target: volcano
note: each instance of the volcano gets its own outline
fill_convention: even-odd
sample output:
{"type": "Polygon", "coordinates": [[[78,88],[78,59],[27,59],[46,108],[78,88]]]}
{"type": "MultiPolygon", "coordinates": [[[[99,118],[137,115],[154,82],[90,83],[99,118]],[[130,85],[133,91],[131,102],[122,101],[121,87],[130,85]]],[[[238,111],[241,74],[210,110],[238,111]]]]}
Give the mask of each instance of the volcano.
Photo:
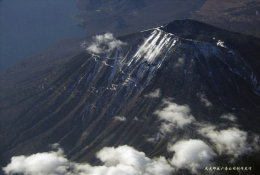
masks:
{"type": "Polygon", "coordinates": [[[228,31],[206,24],[192,20],[179,20],[159,27],[115,38],[111,33],[95,36],[91,39],[78,43],[83,51],[57,60],[49,60],[48,64],[43,64],[42,58],[31,63],[29,68],[22,62],[2,75],[0,91],[1,95],[0,107],[1,115],[1,157],[2,163],[5,167],[13,156],[26,155],[49,151],[49,144],[59,143],[70,160],[80,162],[89,162],[96,165],[101,163],[95,156],[98,151],[105,147],[116,147],[127,145],[145,153],[150,158],[163,156],[174,169],[173,174],[186,173],[195,173],[208,174],[204,167],[189,165],[196,161],[206,163],[198,158],[190,157],[190,162],[180,161],[179,156],[185,157],[181,149],[185,148],[185,144],[200,145],[207,150],[205,160],[210,160],[215,164],[223,166],[240,164],[250,166],[253,170],[244,173],[259,172],[259,141],[260,87],[259,83],[260,67],[260,39],[254,37],[228,31]],[[22,71],[25,75],[19,75],[22,71]]]}

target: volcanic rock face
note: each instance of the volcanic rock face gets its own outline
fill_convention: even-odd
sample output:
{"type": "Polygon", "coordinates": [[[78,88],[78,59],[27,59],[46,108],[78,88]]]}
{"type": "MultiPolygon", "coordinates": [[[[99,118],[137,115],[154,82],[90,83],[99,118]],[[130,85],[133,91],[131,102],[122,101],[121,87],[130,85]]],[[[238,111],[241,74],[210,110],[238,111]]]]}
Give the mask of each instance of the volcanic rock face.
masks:
{"type": "MultiPolygon", "coordinates": [[[[208,155],[204,161],[197,157],[186,157],[204,165],[206,160],[210,160],[218,154],[224,155],[223,150],[227,150],[231,153],[238,143],[243,143],[241,150],[235,157],[255,151],[259,148],[252,146],[257,143],[257,138],[259,118],[260,87],[257,73],[252,65],[252,59],[248,60],[244,49],[242,53],[236,50],[237,46],[229,45],[230,41],[234,40],[241,35],[230,33],[230,38],[218,38],[217,32],[229,33],[218,29],[208,30],[211,26],[203,27],[203,24],[192,21],[177,21],[164,26],[116,38],[111,34],[100,35],[93,38],[93,41],[87,41],[81,45],[86,47],[86,51],[58,66],[56,70],[46,72],[33,83],[26,80],[19,84],[20,88],[16,92],[14,100],[10,100],[10,95],[4,93],[0,104],[8,104],[1,108],[1,120],[3,124],[1,138],[3,145],[2,155],[6,159],[16,155],[46,151],[49,144],[59,143],[71,159],[81,161],[87,160],[96,163],[95,154],[105,146],[130,145],[152,157],[161,155],[167,158],[172,157],[168,151],[175,151],[177,155],[182,155],[185,150],[179,150],[193,143],[198,145],[198,151],[203,152],[204,147],[208,155]],[[217,132],[231,135],[231,139],[221,140],[217,143],[213,142],[215,136],[217,132]],[[172,27],[179,23],[189,23],[189,28],[183,28],[184,34],[179,36],[178,29],[172,27]],[[198,30],[208,32],[207,37],[216,38],[209,41],[198,35],[198,30]],[[212,149],[200,140],[211,140],[212,149]],[[17,109],[20,111],[8,119],[8,114],[17,109]],[[232,148],[226,146],[226,141],[230,141],[232,148]],[[32,91],[25,93],[26,88],[32,89],[32,91]],[[236,128],[238,126],[242,127],[243,132],[236,128]],[[208,135],[205,131],[214,132],[208,135]],[[189,29],[195,29],[188,34],[189,29]],[[245,139],[239,141],[240,136],[245,139]],[[236,138],[238,142],[233,143],[236,138]],[[196,29],[201,26],[200,30],[196,29]]],[[[175,156],[170,162],[178,169],[187,168],[196,173],[199,163],[192,167],[175,156]]],[[[251,43],[259,43],[258,39],[250,37],[251,43]]],[[[249,56],[260,54],[257,49],[249,56]]],[[[195,154],[193,150],[186,150],[192,154],[195,154]]]]}

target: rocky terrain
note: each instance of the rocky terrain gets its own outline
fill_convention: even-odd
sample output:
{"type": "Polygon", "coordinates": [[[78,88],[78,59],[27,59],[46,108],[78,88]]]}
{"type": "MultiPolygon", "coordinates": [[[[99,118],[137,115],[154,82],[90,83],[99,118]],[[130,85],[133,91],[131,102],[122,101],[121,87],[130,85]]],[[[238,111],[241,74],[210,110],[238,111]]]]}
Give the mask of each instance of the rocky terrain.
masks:
{"type": "Polygon", "coordinates": [[[117,36],[157,26],[173,20],[190,18],[205,22],[225,29],[259,37],[260,35],[259,31],[260,23],[259,13],[260,11],[260,2],[257,0],[200,0],[187,0],[183,1],[179,0],[163,0],[159,1],[153,0],[114,0],[110,1],[96,0],[79,0],[78,4],[82,12],[78,17],[82,20],[81,25],[86,28],[87,33],[90,35],[98,33],[109,32],[116,33],[117,36]]]}

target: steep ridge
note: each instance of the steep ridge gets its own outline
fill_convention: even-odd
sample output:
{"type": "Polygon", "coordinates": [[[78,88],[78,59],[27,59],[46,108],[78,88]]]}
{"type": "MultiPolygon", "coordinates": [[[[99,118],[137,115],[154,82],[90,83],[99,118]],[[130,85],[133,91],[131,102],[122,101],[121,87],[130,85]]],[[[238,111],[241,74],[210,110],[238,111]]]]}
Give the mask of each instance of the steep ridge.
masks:
{"type": "MultiPolygon", "coordinates": [[[[62,64],[55,70],[45,72],[36,84],[24,82],[14,98],[20,99],[23,103],[5,105],[5,98],[10,98],[7,94],[1,101],[2,110],[1,120],[3,125],[1,137],[3,150],[1,153],[6,161],[13,155],[27,154],[48,150],[48,144],[59,143],[72,160],[98,162],[95,158],[96,152],[106,146],[115,146],[127,144],[145,152],[149,156],[170,156],[167,150],[169,141],[187,138],[202,138],[196,131],[199,123],[212,123],[221,128],[232,127],[233,123],[220,117],[224,114],[231,113],[237,117],[237,124],[250,133],[260,133],[257,123],[259,123],[260,87],[257,73],[252,66],[245,55],[234,50],[230,46],[226,46],[224,38],[218,40],[218,36],[213,40],[217,43],[196,40],[176,34],[176,32],[170,28],[178,23],[187,23],[187,21],[177,21],[164,26],[120,37],[116,39],[111,34],[107,34],[94,37],[92,41],[87,41],[82,45],[86,47],[86,51],[62,64]],[[165,110],[165,105],[175,103],[180,111],[185,110],[185,114],[193,116],[195,121],[190,127],[184,124],[184,129],[172,128],[167,124],[171,122],[160,118],[160,110],[165,110]],[[23,108],[19,114],[8,118],[9,111],[16,110],[16,108],[23,108]],[[26,98],[24,94],[19,94],[22,90],[27,88],[31,89],[26,98]]],[[[193,21],[188,21],[190,27],[195,29],[199,24],[193,21]]],[[[251,38],[252,43],[260,43],[257,39],[251,38]]],[[[196,31],[192,36],[196,37],[196,31]]],[[[183,31],[189,30],[184,27],[183,31]]]]}

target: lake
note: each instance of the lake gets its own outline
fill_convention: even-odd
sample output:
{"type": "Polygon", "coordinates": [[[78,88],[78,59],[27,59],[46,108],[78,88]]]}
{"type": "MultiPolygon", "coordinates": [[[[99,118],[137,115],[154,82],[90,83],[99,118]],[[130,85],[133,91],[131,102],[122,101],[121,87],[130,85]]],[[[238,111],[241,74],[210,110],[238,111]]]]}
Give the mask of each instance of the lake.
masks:
{"type": "Polygon", "coordinates": [[[4,0],[0,1],[0,74],[9,67],[21,59],[29,57],[47,49],[60,40],[72,38],[80,38],[85,36],[85,30],[77,25],[79,21],[74,17],[79,13],[76,0],[4,0]]]}

